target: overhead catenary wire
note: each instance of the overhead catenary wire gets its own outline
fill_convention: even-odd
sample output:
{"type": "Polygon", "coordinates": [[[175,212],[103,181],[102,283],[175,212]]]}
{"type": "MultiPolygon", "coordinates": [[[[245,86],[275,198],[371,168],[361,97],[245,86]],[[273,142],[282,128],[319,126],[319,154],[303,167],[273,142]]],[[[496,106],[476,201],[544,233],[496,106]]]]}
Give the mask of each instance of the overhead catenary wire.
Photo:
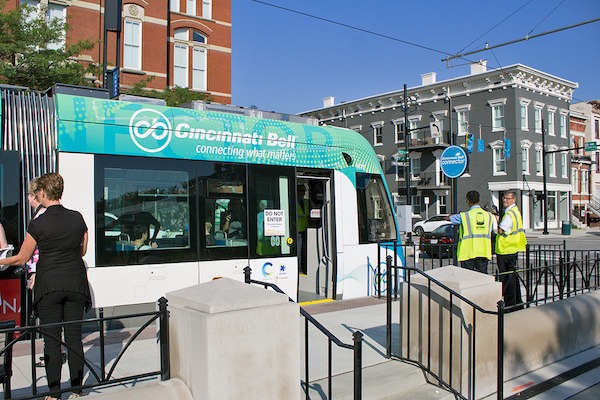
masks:
{"type": "Polygon", "coordinates": [[[507,42],[493,46],[486,45],[484,48],[461,54],[457,54],[443,59],[440,61],[446,61],[447,64],[450,60],[460,58],[485,51],[509,45],[524,41],[555,33],[588,24],[600,21],[600,17],[595,19],[575,24],[545,32],[536,35],[530,36],[528,35],[523,38],[507,42]]]}

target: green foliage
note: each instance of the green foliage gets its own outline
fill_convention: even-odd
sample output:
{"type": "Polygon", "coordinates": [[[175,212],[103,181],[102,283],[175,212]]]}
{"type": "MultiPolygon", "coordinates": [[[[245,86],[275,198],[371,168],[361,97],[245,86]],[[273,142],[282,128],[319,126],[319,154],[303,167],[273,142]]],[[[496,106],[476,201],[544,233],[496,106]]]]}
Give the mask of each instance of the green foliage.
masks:
{"type": "Polygon", "coordinates": [[[161,91],[146,89],[146,85],[154,79],[154,76],[149,76],[135,83],[131,89],[122,91],[125,93],[133,95],[157,98],[165,100],[168,106],[177,106],[181,104],[195,100],[200,100],[210,102],[214,101],[214,98],[203,93],[194,92],[188,88],[176,87],[172,89],[166,88],[161,91]]]}
{"type": "Polygon", "coordinates": [[[57,83],[61,83],[77,85],[91,85],[90,80],[85,78],[88,68],[72,59],[85,50],[90,50],[94,48],[95,42],[89,39],[83,40],[71,45],[64,45],[57,49],[52,49],[65,40],[65,32],[70,28],[67,23],[58,19],[47,19],[44,11],[37,12],[33,7],[22,5],[13,10],[4,11],[7,0],[0,0],[0,82],[9,84],[29,87],[30,89],[42,91],[57,83]]]}

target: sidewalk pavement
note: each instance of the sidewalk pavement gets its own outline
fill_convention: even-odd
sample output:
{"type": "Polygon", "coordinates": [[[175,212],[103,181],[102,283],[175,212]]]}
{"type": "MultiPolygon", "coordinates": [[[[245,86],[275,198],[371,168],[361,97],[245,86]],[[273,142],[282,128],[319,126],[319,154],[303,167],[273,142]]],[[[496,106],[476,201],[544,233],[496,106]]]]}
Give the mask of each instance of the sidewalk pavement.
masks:
{"type": "MultiPolygon", "coordinates": [[[[303,306],[309,313],[343,342],[352,345],[352,333],[357,330],[363,332],[363,399],[405,399],[418,400],[455,398],[450,393],[427,383],[420,369],[385,357],[386,327],[385,300],[370,297],[323,303],[303,306]]],[[[170,384],[161,383],[159,377],[152,377],[125,384],[115,384],[105,387],[89,389],[90,399],[105,400],[124,398],[149,400],[162,398],[191,399],[180,381],[173,380],[170,384]]],[[[155,328],[149,327],[133,342],[120,361],[113,374],[114,378],[159,370],[160,362],[155,328]]],[[[310,398],[325,398],[327,394],[327,339],[311,325],[309,329],[310,398]]],[[[515,394],[514,388],[519,386],[523,390],[531,385],[549,379],[592,359],[600,357],[600,347],[579,356],[574,356],[504,384],[506,397],[515,394]]],[[[339,348],[334,344],[332,349],[333,395],[333,399],[352,399],[353,350],[339,348]]],[[[26,342],[18,345],[14,351],[14,373],[12,381],[13,397],[31,395],[31,359],[28,355],[30,344],[26,342]]],[[[107,373],[118,355],[135,331],[131,330],[107,331],[106,338],[107,373]]],[[[84,337],[84,348],[86,356],[95,366],[99,367],[99,342],[97,333],[84,337]]],[[[600,375],[597,368],[587,373],[585,383],[578,386],[576,391],[571,390],[569,396],[593,386],[600,381],[600,375]]],[[[304,381],[304,318],[300,318],[301,346],[301,380],[304,381]]],[[[45,370],[36,367],[38,390],[46,390],[45,370]]],[[[62,376],[66,386],[69,373],[65,363],[62,376]]],[[[36,345],[36,362],[43,346],[40,340],[36,345]]],[[[96,380],[88,372],[84,383],[91,384],[96,380]]],[[[393,323],[398,324],[398,314],[397,310],[393,314],[393,323]]],[[[557,394],[552,399],[567,399],[557,394]]],[[[67,398],[70,393],[65,393],[62,398],[67,398]]],[[[393,303],[398,308],[398,302],[393,303]]]]}

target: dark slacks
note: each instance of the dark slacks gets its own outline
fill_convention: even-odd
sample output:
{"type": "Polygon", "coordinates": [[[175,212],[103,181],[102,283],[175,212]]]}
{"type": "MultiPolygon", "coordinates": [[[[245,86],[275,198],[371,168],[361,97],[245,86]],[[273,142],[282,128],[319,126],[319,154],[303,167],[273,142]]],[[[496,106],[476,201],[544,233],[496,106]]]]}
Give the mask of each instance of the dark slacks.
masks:
{"type": "Polygon", "coordinates": [[[461,261],[461,267],[464,268],[480,272],[486,274],[487,274],[487,268],[489,260],[487,258],[483,257],[477,257],[472,259],[461,261]]]}
{"type": "MultiPolygon", "coordinates": [[[[64,328],[65,342],[68,346],[68,362],[72,387],[82,385],[84,364],[83,360],[82,330],[80,324],[71,324],[61,328],[60,326],[43,329],[44,345],[44,358],[47,378],[50,391],[61,389],[60,388],[62,362],[60,337],[64,328]]],[[[37,304],[37,309],[41,323],[45,324],[81,320],[86,306],[86,297],[83,293],[67,292],[53,292],[43,296],[37,304]]]]}
{"type": "Polygon", "coordinates": [[[519,280],[516,272],[516,268],[518,253],[503,255],[497,253],[497,260],[499,272],[501,273],[500,280],[502,282],[504,303],[506,307],[516,305],[522,303],[522,299],[519,280]]]}
{"type": "Polygon", "coordinates": [[[298,233],[298,248],[299,270],[299,274],[307,275],[307,244],[308,246],[307,239],[307,230],[298,233]]]}

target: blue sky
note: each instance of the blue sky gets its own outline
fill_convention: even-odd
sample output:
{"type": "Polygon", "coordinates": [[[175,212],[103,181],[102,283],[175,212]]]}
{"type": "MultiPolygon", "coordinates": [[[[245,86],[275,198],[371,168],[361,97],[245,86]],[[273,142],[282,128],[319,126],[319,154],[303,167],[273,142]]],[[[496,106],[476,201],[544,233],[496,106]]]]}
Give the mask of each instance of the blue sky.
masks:
{"type": "MultiPolygon", "coordinates": [[[[272,7],[249,0],[232,0],[232,104],[294,114],[322,107],[323,97],[334,96],[337,103],[401,89],[405,83],[410,87],[421,85],[421,73],[436,72],[438,81],[469,74],[470,68],[467,61],[453,60],[449,69],[442,60],[447,55],[376,36],[272,7]]],[[[451,54],[479,49],[487,43],[492,46],[600,17],[600,0],[506,0],[502,1],[442,0],[263,0],[268,3],[381,34],[451,54]],[[476,39],[521,7],[523,8],[480,39],[476,39]]],[[[600,21],[572,29],[469,56],[468,60],[488,59],[488,69],[519,63],[580,84],[574,93],[574,102],[600,98],[600,21]]]]}

